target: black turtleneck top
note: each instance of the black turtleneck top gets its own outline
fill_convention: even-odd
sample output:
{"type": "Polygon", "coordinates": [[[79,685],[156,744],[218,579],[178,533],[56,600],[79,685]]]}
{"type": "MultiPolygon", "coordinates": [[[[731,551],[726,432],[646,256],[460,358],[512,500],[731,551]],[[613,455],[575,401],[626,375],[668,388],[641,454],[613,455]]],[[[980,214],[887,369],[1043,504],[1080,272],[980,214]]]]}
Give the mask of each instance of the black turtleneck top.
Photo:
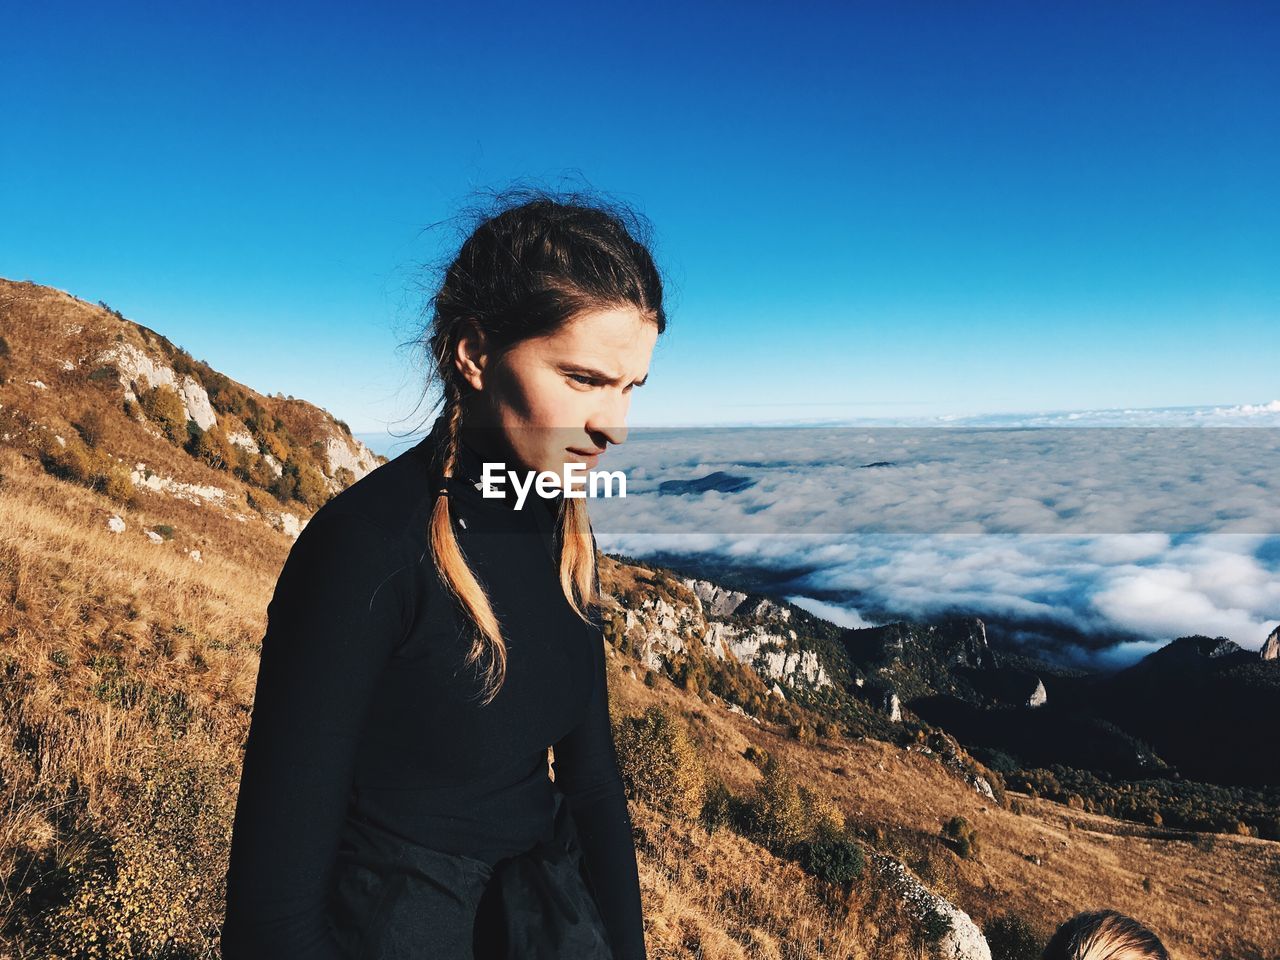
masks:
{"type": "Polygon", "coordinates": [[[349,818],[361,818],[418,844],[493,862],[552,837],[555,788],[563,791],[573,815],[617,960],[645,958],[640,894],[630,820],[609,723],[603,632],[577,617],[562,594],[552,533],[560,500],[530,493],[519,511],[509,482],[503,499],[485,498],[479,488],[482,459],[463,442],[452,478],[433,477],[431,455],[441,442],[440,422],[429,437],[364,477],[321,507],[299,535],[283,567],[270,602],[233,830],[221,955],[228,959],[339,960],[341,955],[326,924],[326,902],[336,851],[349,818]],[[468,562],[490,597],[508,646],[506,682],[493,702],[481,707],[479,664],[463,666],[471,637],[432,562],[427,539],[427,520],[442,483],[450,492],[454,531],[468,562]],[[554,785],[548,775],[547,748],[554,747],[554,785]]]}

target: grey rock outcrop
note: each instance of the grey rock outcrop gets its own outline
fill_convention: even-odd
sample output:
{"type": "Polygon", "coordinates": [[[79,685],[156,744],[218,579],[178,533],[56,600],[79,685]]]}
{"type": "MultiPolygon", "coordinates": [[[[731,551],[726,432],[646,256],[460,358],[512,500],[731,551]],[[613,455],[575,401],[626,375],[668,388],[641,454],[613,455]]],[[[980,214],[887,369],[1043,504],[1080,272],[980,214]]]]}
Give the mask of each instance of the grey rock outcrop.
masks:
{"type": "Polygon", "coordinates": [[[939,914],[948,922],[949,928],[938,943],[937,955],[951,960],[992,960],[990,948],[981,931],[968,914],[944,898],[927,889],[902,863],[884,854],[873,852],[871,858],[878,871],[912,909],[922,918],[931,913],[939,914]]]}
{"type": "Polygon", "coordinates": [[[1280,627],[1277,627],[1267,638],[1260,651],[1260,658],[1264,660],[1269,660],[1280,659],[1280,627]]]}
{"type": "Polygon", "coordinates": [[[126,399],[137,401],[133,387],[135,383],[144,388],[142,382],[151,387],[164,385],[173,389],[182,401],[187,418],[196,422],[202,429],[207,430],[218,422],[206,390],[188,374],[179,377],[171,367],[155,359],[131,343],[123,342],[114,344],[102,351],[98,358],[100,363],[113,363],[119,372],[126,399]]]}
{"type": "Polygon", "coordinates": [[[802,685],[817,689],[833,684],[817,651],[798,649],[798,632],[788,625],[792,619],[792,610],[766,598],[755,598],[738,591],[729,590],[708,581],[690,578],[679,581],[690,591],[690,603],[675,602],[661,595],[647,595],[633,608],[624,610],[622,626],[647,668],[658,670],[673,656],[700,648],[706,656],[721,661],[734,661],[754,670],[767,685],[776,684],[780,693],[802,685]]]}
{"type": "Polygon", "coordinates": [[[1042,681],[1038,677],[1036,687],[1026,702],[1026,706],[1034,708],[1044,705],[1048,701],[1047,692],[1042,681]]]}

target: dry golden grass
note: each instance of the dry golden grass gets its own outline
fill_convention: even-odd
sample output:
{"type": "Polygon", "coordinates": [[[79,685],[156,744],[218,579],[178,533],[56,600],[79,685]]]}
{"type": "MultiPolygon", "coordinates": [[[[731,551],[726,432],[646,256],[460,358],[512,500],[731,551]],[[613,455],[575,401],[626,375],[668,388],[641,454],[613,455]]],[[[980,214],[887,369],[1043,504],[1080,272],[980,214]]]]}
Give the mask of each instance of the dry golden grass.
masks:
{"type": "MultiPolygon", "coordinates": [[[[153,957],[163,950],[214,956],[226,846],[267,601],[290,541],[261,523],[246,525],[183,502],[143,493],[134,507],[118,509],[96,493],[49,477],[32,457],[0,445],[0,878],[0,922],[11,956],[153,957]],[[157,522],[175,526],[175,540],[153,545],[142,531],[157,522]],[[116,535],[104,523],[115,511],[128,527],[116,535]],[[195,563],[182,547],[201,548],[205,562],[195,563]]],[[[609,675],[616,710],[634,714],[655,703],[685,716],[706,768],[742,796],[754,790],[761,770],[742,755],[753,744],[803,771],[806,786],[832,797],[843,816],[877,836],[876,847],[895,854],[980,923],[1009,909],[1047,928],[1080,909],[1110,905],[1155,927],[1179,958],[1274,957],[1280,940],[1275,908],[1280,880],[1280,843],[1217,835],[1199,844],[1023,796],[1021,815],[985,800],[933,759],[874,741],[801,743],[661,681],[649,688],[622,656],[612,656],[609,675]],[[983,849],[977,860],[959,860],[938,837],[942,823],[957,814],[977,826],[983,849]]],[[[913,956],[910,920],[869,874],[843,896],[745,838],[632,802],[651,957],[803,957],[884,957],[913,956]]]]}
{"type": "MultiPolygon", "coordinates": [[[[1218,834],[1178,840],[1179,833],[1112,819],[1010,791],[1023,808],[1021,815],[987,800],[931,757],[877,741],[820,740],[816,745],[801,744],[767,724],[760,725],[665,683],[647,688],[637,670],[626,671],[616,656],[611,662],[617,709],[633,713],[655,703],[687,716],[708,766],[738,793],[749,793],[760,778],[759,768],[742,754],[752,744],[802,770],[806,786],[832,797],[851,822],[884,838],[876,847],[901,859],[934,890],[967,912],[980,925],[1010,910],[1047,932],[1077,911],[1107,907],[1135,916],[1158,932],[1177,958],[1249,958],[1273,960],[1280,952],[1280,842],[1218,834]],[[977,828],[983,850],[976,860],[958,859],[939,838],[943,823],[958,814],[977,828]]],[[[727,882],[747,867],[731,859],[719,863],[714,874],[727,882]]]]}

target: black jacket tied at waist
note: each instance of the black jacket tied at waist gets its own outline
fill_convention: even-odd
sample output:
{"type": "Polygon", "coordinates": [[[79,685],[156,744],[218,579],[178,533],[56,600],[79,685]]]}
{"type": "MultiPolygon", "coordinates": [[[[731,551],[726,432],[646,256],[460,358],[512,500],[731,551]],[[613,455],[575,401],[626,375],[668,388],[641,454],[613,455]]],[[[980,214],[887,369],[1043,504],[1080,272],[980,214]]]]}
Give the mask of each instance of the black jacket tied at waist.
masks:
{"type": "Polygon", "coordinates": [[[351,960],[608,960],[614,958],[578,840],[574,821],[562,793],[557,790],[554,837],[493,864],[463,855],[446,853],[409,842],[364,822],[348,821],[352,842],[340,849],[329,911],[332,930],[351,960]]]}

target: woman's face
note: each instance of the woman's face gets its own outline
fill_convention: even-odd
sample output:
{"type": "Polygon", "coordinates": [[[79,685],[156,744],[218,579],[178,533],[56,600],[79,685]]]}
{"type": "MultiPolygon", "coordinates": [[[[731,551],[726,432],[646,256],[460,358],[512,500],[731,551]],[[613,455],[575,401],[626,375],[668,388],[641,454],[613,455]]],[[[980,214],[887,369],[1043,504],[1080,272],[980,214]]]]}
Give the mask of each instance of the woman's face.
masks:
{"type": "Polygon", "coordinates": [[[489,351],[480,332],[460,339],[454,361],[459,371],[477,392],[469,398],[463,416],[463,436],[486,460],[505,462],[507,469],[561,472],[567,463],[581,463],[587,470],[594,469],[607,445],[625,443],[627,417],[632,391],[646,380],[659,328],[631,306],[581,313],[550,334],[523,340],[501,355],[489,351]]]}

